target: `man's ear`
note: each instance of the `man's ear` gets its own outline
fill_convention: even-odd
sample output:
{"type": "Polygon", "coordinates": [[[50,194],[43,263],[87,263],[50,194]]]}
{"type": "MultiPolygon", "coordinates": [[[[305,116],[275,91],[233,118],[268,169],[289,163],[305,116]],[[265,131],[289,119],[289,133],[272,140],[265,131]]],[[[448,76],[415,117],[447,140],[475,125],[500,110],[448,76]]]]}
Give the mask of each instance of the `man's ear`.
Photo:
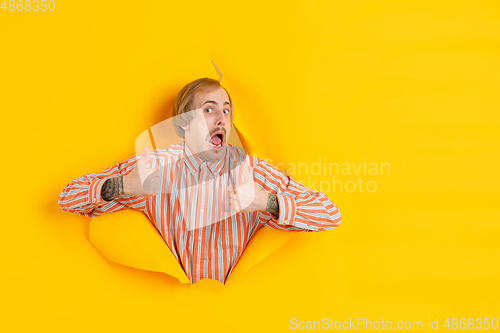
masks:
{"type": "Polygon", "coordinates": [[[187,126],[180,126],[185,132],[189,130],[189,124],[185,125],[187,126]]]}

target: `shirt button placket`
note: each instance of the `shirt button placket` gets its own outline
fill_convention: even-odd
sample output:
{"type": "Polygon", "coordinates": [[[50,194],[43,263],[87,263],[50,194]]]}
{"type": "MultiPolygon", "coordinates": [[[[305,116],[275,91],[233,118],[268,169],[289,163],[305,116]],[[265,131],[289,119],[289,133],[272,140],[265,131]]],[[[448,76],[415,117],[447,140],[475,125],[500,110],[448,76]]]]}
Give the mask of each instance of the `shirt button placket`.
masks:
{"type": "MultiPolygon", "coordinates": [[[[201,243],[202,238],[200,235],[198,238],[199,243],[201,243]]],[[[200,263],[198,260],[197,266],[198,270],[200,267],[200,263]]],[[[201,244],[200,245],[201,247],[201,244]]]]}
{"type": "MultiPolygon", "coordinates": [[[[201,204],[201,208],[200,211],[202,215],[204,211],[204,203],[202,200],[201,204]]],[[[205,191],[205,178],[202,183],[202,193],[206,192],[205,191]]]]}

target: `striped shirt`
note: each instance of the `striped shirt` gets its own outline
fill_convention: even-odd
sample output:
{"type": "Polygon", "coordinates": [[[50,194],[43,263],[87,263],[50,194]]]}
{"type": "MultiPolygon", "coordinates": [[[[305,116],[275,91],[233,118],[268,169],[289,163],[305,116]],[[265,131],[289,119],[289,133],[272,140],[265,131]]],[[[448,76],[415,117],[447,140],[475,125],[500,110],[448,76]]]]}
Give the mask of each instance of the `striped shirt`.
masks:
{"type": "Polygon", "coordinates": [[[255,184],[268,193],[276,194],[279,204],[279,217],[264,211],[256,211],[249,213],[231,213],[227,187],[230,183],[235,187],[243,181],[243,172],[240,167],[247,155],[232,145],[227,144],[225,157],[217,161],[205,162],[191,152],[185,143],[181,142],[166,149],[157,149],[152,152],[150,162],[152,167],[158,166],[161,173],[161,193],[151,197],[138,197],[131,195],[125,195],[110,201],[104,201],[100,195],[102,186],[107,179],[127,175],[134,168],[138,156],[131,157],[123,163],[119,163],[98,174],[87,174],[70,182],[60,194],[59,204],[62,209],[85,216],[93,217],[130,208],[142,211],[150,219],[157,229],[192,283],[205,278],[218,280],[225,283],[238,261],[249,241],[256,231],[263,226],[275,229],[302,232],[321,231],[336,228],[341,222],[341,216],[338,209],[325,194],[309,189],[289,176],[285,176],[276,168],[258,157],[248,156],[255,184]]]}

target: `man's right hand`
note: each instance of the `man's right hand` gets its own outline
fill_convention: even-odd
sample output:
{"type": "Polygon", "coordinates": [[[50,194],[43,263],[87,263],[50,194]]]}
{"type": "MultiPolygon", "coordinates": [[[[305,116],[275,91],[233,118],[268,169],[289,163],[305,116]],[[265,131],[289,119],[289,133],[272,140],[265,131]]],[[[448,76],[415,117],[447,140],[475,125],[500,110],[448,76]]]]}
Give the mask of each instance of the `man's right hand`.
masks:
{"type": "Polygon", "coordinates": [[[161,175],[157,164],[153,170],[150,165],[150,151],[145,146],[145,152],[137,159],[135,168],[127,175],[123,176],[123,189],[125,194],[129,194],[140,197],[147,197],[159,194],[161,175]]]}

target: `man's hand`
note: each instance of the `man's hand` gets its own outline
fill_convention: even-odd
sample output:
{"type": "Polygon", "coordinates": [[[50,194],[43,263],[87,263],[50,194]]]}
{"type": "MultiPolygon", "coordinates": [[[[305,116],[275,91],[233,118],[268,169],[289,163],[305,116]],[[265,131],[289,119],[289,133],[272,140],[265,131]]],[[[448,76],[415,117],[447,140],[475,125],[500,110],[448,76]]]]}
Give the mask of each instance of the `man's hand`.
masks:
{"type": "Polygon", "coordinates": [[[136,162],[136,165],[132,171],[127,175],[123,177],[123,189],[125,194],[129,194],[140,197],[145,197],[154,196],[158,194],[160,187],[161,178],[159,169],[158,168],[158,164],[153,170],[148,164],[150,161],[150,151],[145,146],[145,151],[136,162]]]}
{"type": "Polygon", "coordinates": [[[269,194],[261,189],[254,183],[252,171],[248,159],[240,166],[242,173],[243,171],[244,182],[234,188],[230,184],[228,188],[231,206],[234,211],[239,212],[247,213],[255,211],[262,211],[266,210],[269,194]]]}

